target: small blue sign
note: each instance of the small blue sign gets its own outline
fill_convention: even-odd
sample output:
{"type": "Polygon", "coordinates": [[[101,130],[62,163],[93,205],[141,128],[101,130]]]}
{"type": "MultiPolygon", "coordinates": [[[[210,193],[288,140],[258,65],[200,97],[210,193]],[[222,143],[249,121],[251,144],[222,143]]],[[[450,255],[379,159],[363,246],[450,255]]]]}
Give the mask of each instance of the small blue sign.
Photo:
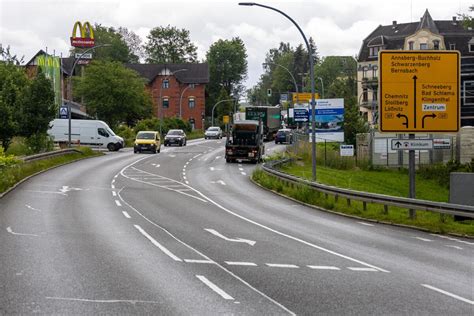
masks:
{"type": "Polygon", "coordinates": [[[308,115],[308,110],[304,108],[295,108],[294,111],[294,121],[297,122],[306,122],[309,120],[308,115]]]}
{"type": "Polygon", "coordinates": [[[61,118],[68,118],[68,108],[66,107],[60,107],[59,112],[60,119],[61,118]]]}

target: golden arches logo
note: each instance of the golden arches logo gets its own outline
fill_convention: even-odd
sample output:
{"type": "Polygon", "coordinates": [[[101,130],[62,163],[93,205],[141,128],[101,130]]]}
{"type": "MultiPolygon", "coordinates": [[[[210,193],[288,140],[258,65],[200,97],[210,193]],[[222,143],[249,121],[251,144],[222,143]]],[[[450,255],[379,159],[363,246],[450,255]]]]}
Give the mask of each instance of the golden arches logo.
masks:
{"type": "Polygon", "coordinates": [[[95,45],[94,32],[92,27],[90,23],[86,21],[83,25],[80,21],[76,21],[74,25],[71,40],[71,45],[75,47],[85,48],[89,47],[93,47],[95,45]],[[77,32],[78,28],[79,29],[80,37],[76,36],[77,32]]]}

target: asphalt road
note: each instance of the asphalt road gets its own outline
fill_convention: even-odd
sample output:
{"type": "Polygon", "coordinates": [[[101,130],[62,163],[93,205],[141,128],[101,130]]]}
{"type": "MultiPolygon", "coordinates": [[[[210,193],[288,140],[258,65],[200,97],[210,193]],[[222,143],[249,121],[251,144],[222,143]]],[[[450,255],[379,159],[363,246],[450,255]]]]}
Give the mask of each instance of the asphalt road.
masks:
{"type": "MultiPolygon", "coordinates": [[[[163,147],[160,154],[135,154],[127,150],[57,168],[30,179],[0,200],[0,314],[198,314],[399,314],[472,315],[474,311],[474,241],[425,233],[408,229],[365,222],[314,210],[261,189],[250,182],[249,177],[255,165],[247,163],[226,164],[224,159],[223,140],[189,141],[186,147],[163,147]]],[[[283,148],[269,143],[267,149],[283,148]]]]}

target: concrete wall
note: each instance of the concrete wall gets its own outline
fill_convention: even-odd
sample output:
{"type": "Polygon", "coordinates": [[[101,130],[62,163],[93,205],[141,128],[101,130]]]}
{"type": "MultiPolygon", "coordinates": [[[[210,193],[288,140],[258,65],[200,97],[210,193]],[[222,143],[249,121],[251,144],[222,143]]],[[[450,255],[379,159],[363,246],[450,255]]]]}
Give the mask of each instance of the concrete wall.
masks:
{"type": "Polygon", "coordinates": [[[474,158],[474,127],[465,127],[461,128],[458,134],[457,140],[457,144],[456,159],[457,160],[462,163],[467,163],[471,162],[474,158]]]}

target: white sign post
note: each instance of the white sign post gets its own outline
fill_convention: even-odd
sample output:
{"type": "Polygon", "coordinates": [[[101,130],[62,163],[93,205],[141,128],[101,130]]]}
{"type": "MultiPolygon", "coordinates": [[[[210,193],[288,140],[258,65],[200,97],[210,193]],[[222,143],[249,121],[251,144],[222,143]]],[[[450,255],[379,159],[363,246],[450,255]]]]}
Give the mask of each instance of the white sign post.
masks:
{"type": "Polygon", "coordinates": [[[433,149],[433,140],[431,139],[410,139],[406,140],[400,139],[393,139],[392,138],[391,143],[392,150],[428,150],[433,149]]]}
{"type": "Polygon", "coordinates": [[[353,157],[354,155],[354,146],[352,145],[345,145],[341,144],[340,147],[340,156],[343,157],[341,156],[353,157]]]}

